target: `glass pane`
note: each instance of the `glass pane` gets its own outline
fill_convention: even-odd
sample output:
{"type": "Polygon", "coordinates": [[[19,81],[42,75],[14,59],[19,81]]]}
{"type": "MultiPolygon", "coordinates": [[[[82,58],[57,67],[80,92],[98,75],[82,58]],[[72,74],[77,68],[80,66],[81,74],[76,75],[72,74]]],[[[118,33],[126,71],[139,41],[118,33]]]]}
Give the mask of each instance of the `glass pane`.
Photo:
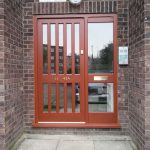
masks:
{"type": "Polygon", "coordinates": [[[80,43],[79,40],[80,42],[79,31],[80,33],[79,28],[79,24],[75,24],[75,74],[80,74],[80,43]]]}
{"type": "Polygon", "coordinates": [[[59,84],[59,88],[60,92],[59,90],[60,96],[60,98],[59,96],[60,100],[60,112],[64,112],[64,84],[59,84]]]}
{"type": "Polygon", "coordinates": [[[75,92],[75,96],[76,108],[76,112],[80,112],[80,87],[79,83],[76,83],[75,88],[76,89],[75,92]]]}
{"type": "Polygon", "coordinates": [[[112,73],[113,71],[113,23],[89,23],[88,26],[88,65],[89,63],[88,72],[91,73],[112,73]]]}
{"type": "Polygon", "coordinates": [[[73,84],[69,83],[67,85],[67,102],[68,100],[67,105],[67,112],[72,112],[72,85],[73,84]]]}
{"type": "Polygon", "coordinates": [[[48,84],[44,84],[43,87],[43,108],[44,112],[48,112],[48,84]]]}
{"type": "Polygon", "coordinates": [[[64,74],[64,54],[63,41],[63,24],[59,24],[59,72],[60,74],[64,74]]]}
{"type": "Polygon", "coordinates": [[[47,36],[48,38],[47,33],[47,24],[43,24],[43,72],[44,74],[48,74],[48,43],[47,36]]]}
{"type": "Polygon", "coordinates": [[[51,84],[51,102],[52,108],[52,112],[56,112],[56,84],[51,84]]]}
{"type": "Polygon", "coordinates": [[[55,24],[51,24],[51,73],[56,74],[56,49],[55,36],[55,24]]]}
{"type": "Polygon", "coordinates": [[[88,86],[88,98],[89,112],[113,112],[114,110],[113,88],[113,83],[89,83],[88,86]]]}
{"type": "Polygon", "coordinates": [[[72,74],[72,61],[71,63],[72,59],[71,54],[72,56],[71,52],[72,48],[71,47],[72,43],[71,34],[71,24],[67,24],[67,74],[72,74]]]}

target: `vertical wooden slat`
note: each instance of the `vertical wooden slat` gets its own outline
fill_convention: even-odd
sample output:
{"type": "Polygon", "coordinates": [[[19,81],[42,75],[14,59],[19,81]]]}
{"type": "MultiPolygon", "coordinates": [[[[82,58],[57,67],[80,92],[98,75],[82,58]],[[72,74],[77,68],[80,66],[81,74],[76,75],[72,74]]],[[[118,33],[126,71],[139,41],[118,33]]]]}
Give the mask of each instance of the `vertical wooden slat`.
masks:
{"type": "MultiPolygon", "coordinates": [[[[50,24],[48,24],[48,31],[47,29],[48,34],[47,32],[48,38],[48,74],[51,79],[50,72],[51,74],[51,60],[50,62],[51,58],[51,31],[50,24]]],[[[51,110],[51,86],[52,85],[48,84],[48,111],[50,114],[51,110]]]]}
{"type": "MultiPolygon", "coordinates": [[[[67,32],[66,27],[67,29],[66,23],[64,23],[63,28],[64,33],[63,36],[63,40],[64,44],[63,42],[64,46],[64,76],[68,75],[67,74],[67,32]]],[[[65,81],[64,86],[64,111],[66,114],[67,110],[67,85],[65,81]]]]}
{"type": "Polygon", "coordinates": [[[58,79],[59,75],[58,77],[59,73],[59,32],[58,23],[56,23],[55,31],[55,35],[56,41],[55,39],[56,43],[55,42],[56,50],[56,111],[58,114],[59,110],[59,77],[58,79]]]}
{"type": "Polygon", "coordinates": [[[72,48],[71,46],[72,50],[72,75],[73,79],[72,88],[72,112],[75,112],[75,104],[74,106],[75,100],[75,80],[74,82],[75,78],[74,80],[75,74],[75,25],[73,22],[71,26],[71,30],[72,36],[71,34],[72,39],[71,37],[72,41],[72,48]]]}

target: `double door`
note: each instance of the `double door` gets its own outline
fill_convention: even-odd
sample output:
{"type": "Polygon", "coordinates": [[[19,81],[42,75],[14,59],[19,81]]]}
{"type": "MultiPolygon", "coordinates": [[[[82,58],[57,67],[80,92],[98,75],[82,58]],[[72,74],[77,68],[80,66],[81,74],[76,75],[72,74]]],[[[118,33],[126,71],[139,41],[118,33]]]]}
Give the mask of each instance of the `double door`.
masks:
{"type": "Polygon", "coordinates": [[[59,124],[59,123],[70,124],[79,124],[82,126],[91,123],[113,123],[117,122],[117,60],[116,45],[117,47],[116,38],[116,31],[115,16],[110,16],[108,17],[83,17],[63,18],[59,17],[47,19],[48,18],[37,19],[37,30],[36,34],[37,42],[37,47],[35,48],[36,58],[35,64],[36,76],[36,106],[36,119],[38,123],[59,124]]]}

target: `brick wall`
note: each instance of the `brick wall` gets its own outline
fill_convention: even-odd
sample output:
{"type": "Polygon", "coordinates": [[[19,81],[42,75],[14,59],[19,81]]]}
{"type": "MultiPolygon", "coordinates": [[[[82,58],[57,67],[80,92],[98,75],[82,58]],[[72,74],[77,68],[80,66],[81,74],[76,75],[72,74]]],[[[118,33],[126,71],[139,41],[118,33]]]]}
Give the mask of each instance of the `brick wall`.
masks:
{"type": "Polygon", "coordinates": [[[5,108],[5,104],[4,91],[4,86],[5,88],[4,83],[4,4],[3,0],[0,0],[0,146],[3,150],[5,146],[5,110],[4,112],[5,108]]]}
{"type": "Polygon", "coordinates": [[[142,21],[144,21],[145,33],[144,32],[145,40],[145,45],[144,49],[145,54],[143,59],[145,60],[145,65],[144,69],[145,77],[145,106],[144,104],[145,108],[145,116],[143,113],[143,115],[145,118],[145,150],[149,150],[150,146],[150,2],[149,0],[145,0],[144,7],[145,8],[144,11],[144,18],[142,19],[146,19],[142,21]]]}
{"type": "Polygon", "coordinates": [[[129,124],[129,128],[130,134],[137,145],[139,150],[144,150],[145,144],[145,110],[146,112],[145,103],[145,94],[146,90],[145,81],[145,71],[148,71],[149,69],[145,67],[145,58],[144,43],[145,45],[144,36],[144,1],[138,0],[132,0],[134,1],[130,1],[129,6],[129,61],[130,59],[129,66],[129,120],[130,120],[129,124]]]}
{"type": "Polygon", "coordinates": [[[128,76],[127,67],[120,67],[119,70],[119,114],[120,120],[122,127],[121,129],[69,129],[36,129],[32,128],[32,121],[34,118],[34,61],[33,40],[33,23],[32,19],[33,15],[46,14],[61,14],[80,13],[84,14],[85,13],[118,13],[118,33],[119,33],[118,37],[119,45],[121,46],[128,45],[128,19],[127,21],[128,15],[128,0],[119,0],[118,3],[114,0],[107,1],[103,0],[83,1],[80,6],[73,6],[68,3],[38,3],[38,0],[26,0],[24,4],[24,18],[23,22],[24,28],[24,37],[23,35],[24,41],[24,83],[24,121],[25,131],[31,133],[45,133],[49,134],[78,133],[96,134],[94,133],[101,134],[127,134],[128,130],[128,76]]]}
{"type": "Polygon", "coordinates": [[[0,8],[0,34],[4,35],[0,37],[0,48],[0,83],[0,116],[0,129],[0,135],[2,134],[1,138],[4,138],[3,142],[3,146],[0,145],[0,149],[7,149],[11,147],[11,146],[23,132],[23,77],[23,53],[22,30],[22,1],[20,0],[5,0],[4,2],[0,0],[0,7],[1,7],[5,8],[3,9],[0,8]]]}

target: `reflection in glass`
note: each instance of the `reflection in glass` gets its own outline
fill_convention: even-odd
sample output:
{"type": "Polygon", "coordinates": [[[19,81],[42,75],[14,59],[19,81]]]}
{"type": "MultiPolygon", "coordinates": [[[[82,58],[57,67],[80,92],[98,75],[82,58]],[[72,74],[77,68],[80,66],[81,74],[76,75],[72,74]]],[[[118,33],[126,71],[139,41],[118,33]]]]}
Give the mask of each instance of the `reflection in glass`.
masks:
{"type": "Polygon", "coordinates": [[[79,24],[75,24],[75,74],[80,74],[80,45],[79,40],[80,42],[79,31],[80,33],[79,28],[79,24]]]}
{"type": "Polygon", "coordinates": [[[56,84],[51,84],[51,100],[52,112],[56,112],[56,84]]]}
{"type": "Polygon", "coordinates": [[[44,84],[43,87],[43,108],[44,112],[48,112],[48,84],[44,84]]]}
{"type": "Polygon", "coordinates": [[[47,33],[47,24],[43,24],[43,72],[44,74],[48,74],[48,45],[47,36],[48,38],[47,33]]]}
{"type": "Polygon", "coordinates": [[[88,23],[88,67],[88,72],[91,73],[112,73],[113,71],[113,23],[88,23]]]}
{"type": "Polygon", "coordinates": [[[114,107],[113,90],[113,83],[89,83],[88,86],[88,98],[89,112],[112,112],[114,111],[114,107]]]}
{"type": "Polygon", "coordinates": [[[72,43],[71,32],[71,24],[67,24],[67,74],[71,74],[72,72],[72,61],[71,63],[72,59],[71,54],[72,56],[71,52],[72,48],[71,47],[72,43]]]}
{"type": "Polygon", "coordinates": [[[72,84],[68,83],[67,86],[67,102],[68,100],[67,105],[67,112],[72,112],[72,84]]]}
{"type": "Polygon", "coordinates": [[[60,112],[64,112],[64,84],[59,84],[59,89],[60,97],[59,95],[60,101],[60,109],[59,107],[60,112]]]}
{"type": "Polygon", "coordinates": [[[64,72],[64,55],[63,42],[63,24],[59,24],[59,74],[63,74],[64,72]]]}
{"type": "Polygon", "coordinates": [[[56,49],[55,36],[55,24],[51,24],[51,72],[52,74],[56,74],[56,49]]]}
{"type": "Polygon", "coordinates": [[[75,86],[75,90],[76,88],[75,93],[75,98],[76,108],[76,112],[80,112],[80,87],[79,83],[76,83],[75,86]]]}

